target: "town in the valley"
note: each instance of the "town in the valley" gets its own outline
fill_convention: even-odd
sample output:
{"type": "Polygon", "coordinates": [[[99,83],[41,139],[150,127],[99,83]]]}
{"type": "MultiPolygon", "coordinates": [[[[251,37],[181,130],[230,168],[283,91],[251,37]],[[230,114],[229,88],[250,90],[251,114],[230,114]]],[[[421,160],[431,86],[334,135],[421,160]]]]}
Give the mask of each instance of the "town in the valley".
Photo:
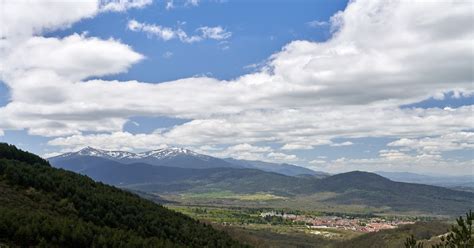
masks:
{"type": "MultiPolygon", "coordinates": [[[[274,217],[280,217],[284,219],[294,221],[292,222],[306,223],[306,226],[310,229],[324,229],[328,228],[348,230],[363,232],[377,232],[386,229],[392,229],[396,228],[400,225],[408,224],[412,224],[415,222],[403,219],[387,219],[379,217],[367,218],[339,217],[341,216],[313,216],[301,215],[279,212],[271,211],[269,212],[264,212],[259,215],[263,218],[274,217]]],[[[315,234],[319,234],[316,230],[315,234]]]]}

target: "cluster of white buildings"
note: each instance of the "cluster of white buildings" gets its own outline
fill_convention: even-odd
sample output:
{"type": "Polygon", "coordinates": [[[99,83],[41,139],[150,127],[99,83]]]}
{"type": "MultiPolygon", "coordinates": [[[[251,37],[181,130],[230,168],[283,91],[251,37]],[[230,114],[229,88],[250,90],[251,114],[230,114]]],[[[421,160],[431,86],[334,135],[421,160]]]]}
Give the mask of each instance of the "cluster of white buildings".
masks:
{"type": "Polygon", "coordinates": [[[264,212],[259,215],[262,217],[273,216],[280,217],[294,221],[302,222],[306,223],[308,228],[313,229],[318,229],[333,228],[363,232],[375,232],[386,229],[392,229],[396,228],[400,225],[405,224],[411,224],[414,222],[399,220],[386,220],[382,218],[344,218],[335,216],[331,216],[311,217],[303,215],[288,214],[281,212],[272,211],[268,212],[264,212]]]}

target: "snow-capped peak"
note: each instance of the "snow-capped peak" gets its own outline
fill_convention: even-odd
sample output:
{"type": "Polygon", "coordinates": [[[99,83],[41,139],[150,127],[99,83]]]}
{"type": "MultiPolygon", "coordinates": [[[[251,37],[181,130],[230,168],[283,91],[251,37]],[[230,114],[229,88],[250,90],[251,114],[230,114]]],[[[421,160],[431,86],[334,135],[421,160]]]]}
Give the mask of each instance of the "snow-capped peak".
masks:
{"type": "Polygon", "coordinates": [[[104,151],[87,146],[87,147],[84,148],[76,152],[77,155],[81,155],[96,156],[102,154],[104,151]]]}
{"type": "Polygon", "coordinates": [[[111,159],[126,159],[130,160],[151,158],[160,159],[175,157],[181,155],[194,156],[202,158],[207,158],[207,156],[199,154],[188,149],[177,147],[164,148],[145,152],[138,153],[134,153],[125,151],[110,151],[98,149],[88,146],[76,152],[66,153],[56,157],[61,157],[78,156],[89,156],[106,158],[111,159]]]}
{"type": "Polygon", "coordinates": [[[200,155],[190,150],[184,148],[172,147],[170,148],[164,148],[145,152],[137,154],[140,157],[146,157],[163,158],[172,157],[180,155],[185,155],[198,156],[200,155]]]}
{"type": "Polygon", "coordinates": [[[78,156],[76,155],[85,156],[99,157],[120,159],[130,157],[136,154],[133,153],[124,151],[111,151],[103,150],[87,146],[76,152],[64,153],[66,154],[64,154],[57,157],[61,157],[78,156]]]}

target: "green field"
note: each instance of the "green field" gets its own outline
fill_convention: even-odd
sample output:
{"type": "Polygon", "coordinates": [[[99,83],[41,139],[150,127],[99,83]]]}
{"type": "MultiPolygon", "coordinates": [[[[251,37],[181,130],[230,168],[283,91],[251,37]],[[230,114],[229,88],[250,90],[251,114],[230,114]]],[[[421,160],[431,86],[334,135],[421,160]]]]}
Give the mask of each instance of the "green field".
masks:
{"type": "Polygon", "coordinates": [[[213,191],[215,192],[199,193],[184,193],[179,195],[183,200],[187,200],[192,199],[190,200],[205,199],[225,199],[245,201],[265,201],[281,199],[287,199],[287,197],[278,196],[273,194],[261,192],[256,193],[252,194],[236,194],[230,191],[213,191]]]}
{"type": "MultiPolygon", "coordinates": [[[[356,231],[331,228],[309,228],[306,223],[297,222],[279,218],[264,218],[259,215],[263,212],[275,211],[308,216],[317,216],[336,215],[348,218],[370,218],[376,216],[357,213],[332,213],[310,210],[301,210],[285,208],[266,208],[213,206],[168,204],[165,206],[175,211],[180,212],[193,218],[211,224],[218,229],[223,230],[238,240],[256,247],[326,247],[330,248],[345,247],[353,243],[364,245],[351,247],[371,247],[366,244],[374,241],[379,245],[374,247],[399,247],[410,234],[415,234],[421,239],[429,240],[433,236],[445,233],[449,226],[445,221],[441,222],[431,217],[403,216],[395,216],[387,215],[378,217],[390,219],[404,219],[418,222],[417,224],[401,226],[400,228],[389,230],[383,230],[376,233],[365,233],[356,231]]],[[[230,197],[221,192],[218,196],[230,197]]],[[[197,195],[191,198],[196,199],[197,195]]]]}
{"type": "Polygon", "coordinates": [[[212,224],[215,228],[223,230],[240,241],[256,247],[325,247],[329,248],[348,247],[400,247],[410,234],[418,235],[418,239],[424,240],[428,244],[437,242],[438,239],[431,237],[445,233],[449,226],[446,221],[450,219],[444,216],[427,215],[423,213],[395,211],[387,207],[370,207],[363,205],[342,205],[332,204],[324,200],[337,196],[334,192],[325,192],[304,196],[290,196],[284,197],[264,192],[248,194],[236,193],[226,190],[215,190],[207,193],[198,192],[178,194],[160,195],[160,197],[173,202],[164,205],[168,208],[184,214],[201,221],[212,224]],[[374,233],[366,233],[354,230],[346,230],[335,228],[310,228],[307,223],[277,217],[265,218],[259,214],[271,211],[312,217],[331,216],[338,216],[344,218],[357,218],[362,220],[376,217],[388,220],[404,220],[418,223],[413,225],[403,225],[398,228],[390,230],[384,230],[374,233]],[[370,243],[378,244],[374,246],[367,245],[370,243]]]}
{"type": "MultiPolygon", "coordinates": [[[[225,190],[223,191],[212,191],[203,193],[199,192],[176,194],[160,194],[161,197],[167,200],[178,203],[185,206],[201,206],[203,207],[214,206],[226,208],[231,208],[235,206],[249,208],[274,208],[290,210],[298,210],[310,212],[334,212],[341,213],[364,214],[391,215],[410,216],[426,216],[426,214],[412,211],[395,211],[389,207],[374,207],[358,204],[334,204],[325,200],[337,196],[337,193],[329,192],[316,193],[311,195],[281,196],[264,192],[253,193],[251,194],[235,193],[225,190]]],[[[445,216],[436,216],[439,217],[447,217],[445,216]]]]}

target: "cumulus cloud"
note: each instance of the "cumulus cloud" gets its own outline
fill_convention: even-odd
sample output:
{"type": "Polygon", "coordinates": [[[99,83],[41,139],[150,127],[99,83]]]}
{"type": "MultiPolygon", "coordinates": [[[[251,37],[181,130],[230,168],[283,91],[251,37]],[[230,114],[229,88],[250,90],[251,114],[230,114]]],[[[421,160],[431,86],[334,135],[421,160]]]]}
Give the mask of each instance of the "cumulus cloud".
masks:
{"type": "Polygon", "coordinates": [[[229,157],[240,159],[251,160],[255,160],[280,163],[285,162],[295,162],[299,161],[296,155],[283,153],[275,151],[274,149],[268,146],[261,146],[251,145],[247,143],[237,144],[238,145],[228,146],[227,148],[219,150],[202,150],[203,153],[215,156],[224,158],[229,157]]]}
{"type": "Polygon", "coordinates": [[[353,145],[353,143],[349,141],[345,141],[347,142],[338,143],[334,143],[330,144],[330,146],[337,147],[345,146],[349,146],[353,145]]]}
{"type": "MultiPolygon", "coordinates": [[[[441,109],[384,109],[371,108],[363,110],[358,108],[348,109],[332,109],[331,115],[318,116],[311,110],[262,112],[254,111],[219,119],[196,119],[175,127],[165,130],[160,130],[159,136],[150,136],[149,141],[151,145],[161,142],[176,144],[197,145],[202,144],[233,144],[262,142],[263,141],[284,144],[285,151],[297,148],[305,148],[302,143],[312,147],[325,144],[333,144],[332,139],[342,137],[348,138],[371,137],[388,137],[395,136],[416,137],[422,135],[441,135],[451,132],[457,132],[467,127],[474,122],[474,118],[470,114],[474,109],[470,106],[465,106],[452,111],[448,111],[441,109]],[[273,120],[271,124],[264,120],[273,120]],[[454,119],[456,125],[452,125],[454,119]]],[[[140,138],[131,135],[130,140],[140,138]]],[[[119,107],[126,109],[126,104],[119,107]]],[[[92,141],[86,140],[83,145],[92,141]]],[[[329,112],[321,108],[321,112],[329,112]]]]}
{"type": "Polygon", "coordinates": [[[460,132],[453,132],[434,137],[412,138],[403,138],[395,141],[388,144],[388,146],[395,147],[406,148],[417,151],[421,153],[436,154],[447,151],[462,150],[470,150],[474,149],[474,132],[458,131],[460,132]]]}
{"type": "MultiPolygon", "coordinates": [[[[325,42],[293,41],[271,56],[261,70],[227,81],[206,77],[195,77],[160,83],[106,81],[87,78],[123,72],[144,58],[128,46],[114,39],[105,40],[81,35],[58,38],[30,37],[21,42],[9,43],[1,55],[1,77],[11,90],[11,102],[0,110],[0,129],[26,129],[33,134],[58,137],[49,141],[50,145],[68,148],[90,145],[108,149],[148,149],[164,144],[190,145],[195,147],[224,145],[228,152],[246,153],[241,148],[262,149],[253,147],[257,142],[276,143],[284,150],[311,149],[321,145],[339,146],[351,144],[333,142],[337,139],[368,137],[394,137],[399,140],[389,146],[421,150],[433,150],[472,149],[472,143],[462,141],[462,134],[472,139],[465,130],[470,130],[474,121],[472,105],[457,108],[407,109],[400,106],[452,91],[469,96],[473,91],[472,65],[474,32],[468,24],[472,15],[469,3],[457,2],[440,2],[374,1],[360,0],[350,2],[346,9],[331,18],[332,38],[325,42]],[[131,116],[167,116],[192,119],[187,123],[149,134],[131,134],[123,131],[123,125],[131,116]],[[447,145],[439,141],[452,139],[447,145]]],[[[37,22],[33,18],[25,21],[12,15],[4,18],[7,28],[1,37],[8,37],[20,29],[23,34],[37,34],[55,28],[63,28],[80,19],[93,16],[98,10],[97,1],[83,6],[67,5],[63,8],[80,8],[69,16],[48,16],[47,8],[37,7],[48,17],[37,22]]],[[[191,36],[179,28],[172,28],[130,20],[128,26],[129,30],[143,32],[164,40],[178,39],[190,43],[206,39],[225,40],[232,35],[220,27],[202,27],[191,36]]],[[[368,165],[378,163],[388,166],[400,166],[403,161],[421,166],[429,164],[447,168],[448,161],[434,152],[411,154],[398,149],[382,151],[378,158],[368,161],[368,165]]],[[[268,159],[297,160],[296,156],[273,150],[255,153],[268,159]]],[[[336,169],[349,164],[360,166],[363,162],[347,159],[328,163],[336,169]]],[[[18,17],[32,15],[27,10],[18,17]]]]}
{"type": "Polygon", "coordinates": [[[285,144],[280,148],[283,150],[309,150],[315,148],[313,147],[315,146],[304,143],[298,143],[294,142],[296,143],[291,143],[285,144]]]}
{"type": "Polygon", "coordinates": [[[325,163],[312,163],[311,168],[318,170],[323,170],[334,173],[346,172],[356,170],[375,171],[410,171],[416,173],[424,173],[448,175],[466,175],[466,173],[471,173],[473,162],[472,160],[462,160],[441,158],[440,156],[412,155],[394,151],[388,151],[381,153],[384,155],[374,158],[351,159],[342,157],[338,159],[332,160],[325,163]],[[389,153],[392,155],[385,155],[389,153]]]}
{"type": "MultiPolygon", "coordinates": [[[[21,83],[21,80],[15,79],[8,79],[8,77],[27,77],[29,73],[48,72],[55,74],[62,79],[66,78],[69,80],[78,80],[93,76],[102,76],[126,71],[130,66],[144,58],[143,55],[134,52],[130,47],[119,42],[113,39],[103,40],[96,38],[78,34],[74,34],[61,39],[57,38],[33,37],[18,45],[12,52],[7,54],[1,63],[3,75],[7,78],[6,82],[11,83],[16,82],[21,83]]],[[[10,86],[15,89],[15,84],[10,86]]],[[[43,83],[51,83],[47,81],[43,83]]]]}
{"type": "Polygon", "coordinates": [[[307,22],[306,24],[310,27],[315,28],[317,27],[328,26],[330,23],[326,21],[312,20],[314,21],[307,22]]]}
{"type": "Polygon", "coordinates": [[[130,20],[127,26],[129,30],[136,32],[142,32],[146,33],[150,37],[155,37],[160,39],[166,41],[174,39],[179,39],[181,42],[190,43],[198,42],[206,39],[221,40],[227,39],[231,37],[231,32],[226,31],[225,29],[219,26],[213,27],[206,27],[208,26],[201,27],[196,30],[197,34],[193,35],[188,35],[184,30],[180,28],[176,28],[176,29],[155,24],[151,24],[139,22],[135,20],[130,20]]]}
{"type": "Polygon", "coordinates": [[[296,155],[287,154],[278,152],[272,152],[267,155],[270,159],[272,159],[277,161],[294,162],[299,160],[296,155]]]}
{"type": "Polygon", "coordinates": [[[143,8],[148,5],[152,4],[152,0],[102,0],[101,2],[101,6],[100,10],[103,11],[107,11],[122,12],[132,8],[143,8]]]}
{"type": "Polygon", "coordinates": [[[211,27],[204,26],[197,29],[197,31],[201,33],[201,37],[210,39],[219,40],[223,40],[227,39],[231,37],[232,33],[227,31],[223,28],[221,26],[211,27]]]}
{"type": "Polygon", "coordinates": [[[0,18],[1,27],[0,34],[1,39],[7,38],[11,41],[19,37],[29,36],[56,29],[69,27],[73,23],[81,19],[93,17],[98,12],[99,6],[99,0],[69,1],[49,1],[45,0],[31,1],[8,1],[2,0],[0,4],[2,11],[0,18]]]}

